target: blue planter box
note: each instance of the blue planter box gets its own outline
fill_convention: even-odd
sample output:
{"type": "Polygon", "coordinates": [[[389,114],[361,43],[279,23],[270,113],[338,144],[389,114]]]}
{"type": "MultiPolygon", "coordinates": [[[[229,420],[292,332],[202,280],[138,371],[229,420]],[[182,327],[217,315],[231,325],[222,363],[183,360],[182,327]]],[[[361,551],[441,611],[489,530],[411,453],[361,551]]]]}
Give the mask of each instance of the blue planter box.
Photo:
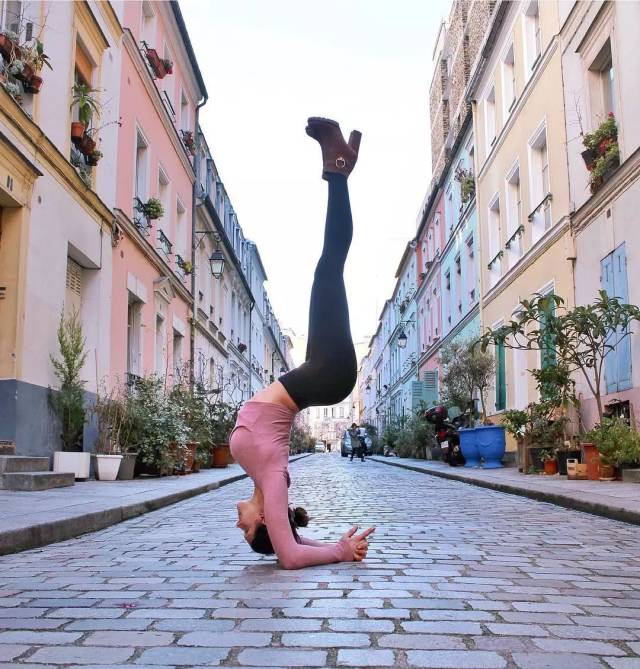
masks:
{"type": "Polygon", "coordinates": [[[502,460],[505,453],[506,444],[504,427],[498,426],[481,426],[474,429],[476,433],[475,437],[478,451],[480,456],[484,460],[483,467],[486,469],[499,468],[503,467],[502,460]]]}
{"type": "Polygon", "coordinates": [[[465,467],[478,467],[480,464],[480,455],[477,442],[476,428],[462,428],[459,430],[460,448],[465,459],[465,467]]]}

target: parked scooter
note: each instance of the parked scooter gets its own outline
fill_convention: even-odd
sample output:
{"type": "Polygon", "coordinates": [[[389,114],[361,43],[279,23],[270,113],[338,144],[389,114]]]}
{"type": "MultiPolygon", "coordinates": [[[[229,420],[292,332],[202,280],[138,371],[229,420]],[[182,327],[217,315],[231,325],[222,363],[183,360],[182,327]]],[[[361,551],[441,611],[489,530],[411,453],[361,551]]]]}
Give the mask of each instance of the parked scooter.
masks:
{"type": "Polygon", "coordinates": [[[461,466],[465,464],[465,460],[460,448],[460,442],[458,430],[461,424],[462,415],[450,420],[446,406],[438,405],[429,409],[424,412],[424,417],[426,421],[434,425],[436,441],[442,450],[443,456],[443,460],[451,466],[461,466]]]}

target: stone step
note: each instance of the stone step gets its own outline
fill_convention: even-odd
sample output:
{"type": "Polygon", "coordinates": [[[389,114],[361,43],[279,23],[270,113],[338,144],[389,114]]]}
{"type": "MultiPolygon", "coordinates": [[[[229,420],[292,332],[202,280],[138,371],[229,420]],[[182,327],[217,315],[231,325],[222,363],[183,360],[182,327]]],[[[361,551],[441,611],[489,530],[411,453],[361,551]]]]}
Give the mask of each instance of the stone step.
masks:
{"type": "Polygon", "coordinates": [[[15,455],[15,443],[8,441],[0,440],[0,455],[15,455]]]}
{"type": "Polygon", "coordinates": [[[640,468],[636,468],[632,469],[622,469],[622,478],[623,482],[630,483],[640,483],[640,468]]]}
{"type": "Polygon", "coordinates": [[[74,473],[68,472],[50,472],[13,472],[0,474],[0,489],[19,491],[37,491],[74,485],[75,481],[74,473]]]}
{"type": "Polygon", "coordinates": [[[49,457],[22,456],[8,455],[0,455],[0,473],[33,472],[45,472],[49,471],[49,457]]]}

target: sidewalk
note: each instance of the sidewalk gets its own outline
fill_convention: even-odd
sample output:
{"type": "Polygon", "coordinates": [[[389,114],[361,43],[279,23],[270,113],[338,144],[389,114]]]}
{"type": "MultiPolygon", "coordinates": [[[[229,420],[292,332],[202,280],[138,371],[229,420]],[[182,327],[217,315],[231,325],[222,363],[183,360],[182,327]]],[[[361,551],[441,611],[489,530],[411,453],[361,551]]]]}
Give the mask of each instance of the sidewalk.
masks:
{"type": "Polygon", "coordinates": [[[375,456],[370,460],[444,478],[551,503],[568,508],[634,524],[640,525],[640,484],[616,482],[584,481],[570,481],[564,476],[523,475],[515,467],[487,470],[472,468],[451,467],[441,461],[428,461],[415,459],[375,456]]]}
{"type": "MultiPolygon", "coordinates": [[[[247,476],[239,465],[235,464],[221,469],[206,469],[194,474],[156,478],[146,478],[115,482],[94,481],[78,482],[73,486],[42,491],[28,492],[0,490],[0,555],[13,553],[61,541],[105,528],[127,519],[147,513],[242,479],[247,476]]],[[[308,453],[291,457],[290,462],[306,457],[308,453]]]]}

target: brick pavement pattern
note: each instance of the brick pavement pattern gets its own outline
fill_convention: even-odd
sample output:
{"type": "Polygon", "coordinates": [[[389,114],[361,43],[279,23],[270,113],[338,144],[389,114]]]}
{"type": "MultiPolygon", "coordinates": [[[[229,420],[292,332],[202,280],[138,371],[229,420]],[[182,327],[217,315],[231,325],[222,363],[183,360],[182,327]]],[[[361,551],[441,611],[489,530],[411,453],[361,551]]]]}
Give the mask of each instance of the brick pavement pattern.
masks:
{"type": "Polygon", "coordinates": [[[514,496],[370,462],[352,462],[324,453],[292,465],[291,501],[306,506],[312,518],[307,534],[320,539],[335,539],[352,524],[377,526],[367,561],[290,571],[279,569],[274,560],[251,553],[235,526],[235,501],[250,494],[250,482],[242,481],[90,535],[43,548],[0,558],[0,669],[195,667],[418,667],[446,669],[640,669],[640,528],[514,496]]]}

